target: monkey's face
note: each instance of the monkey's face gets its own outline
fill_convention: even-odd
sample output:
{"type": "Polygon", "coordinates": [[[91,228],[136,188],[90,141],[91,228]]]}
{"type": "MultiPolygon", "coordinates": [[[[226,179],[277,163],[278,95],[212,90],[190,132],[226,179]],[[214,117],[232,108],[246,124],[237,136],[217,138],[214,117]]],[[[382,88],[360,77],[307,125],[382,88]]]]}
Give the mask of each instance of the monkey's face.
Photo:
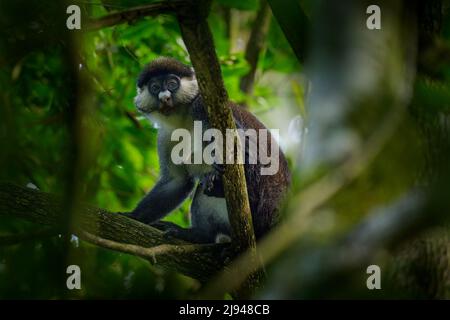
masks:
{"type": "Polygon", "coordinates": [[[157,77],[151,79],[147,86],[149,92],[158,102],[158,111],[163,114],[166,115],[170,114],[174,108],[174,95],[180,86],[180,78],[177,76],[172,74],[168,74],[170,75],[157,77]]]}
{"type": "Polygon", "coordinates": [[[188,106],[198,93],[198,88],[195,76],[189,77],[180,77],[175,74],[166,74],[153,77],[141,88],[138,88],[138,94],[135,98],[135,103],[138,110],[144,114],[159,113],[167,117],[168,116],[175,112],[181,112],[188,106]]]}

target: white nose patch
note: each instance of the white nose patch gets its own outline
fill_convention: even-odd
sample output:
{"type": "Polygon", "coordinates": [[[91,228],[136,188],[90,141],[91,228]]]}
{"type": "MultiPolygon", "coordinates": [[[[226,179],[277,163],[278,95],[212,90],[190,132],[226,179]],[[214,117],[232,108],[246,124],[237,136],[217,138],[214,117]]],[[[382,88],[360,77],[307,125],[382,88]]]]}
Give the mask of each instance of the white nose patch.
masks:
{"type": "Polygon", "coordinates": [[[160,92],[158,95],[159,100],[164,101],[166,99],[171,97],[171,95],[170,91],[167,90],[160,92]]]}

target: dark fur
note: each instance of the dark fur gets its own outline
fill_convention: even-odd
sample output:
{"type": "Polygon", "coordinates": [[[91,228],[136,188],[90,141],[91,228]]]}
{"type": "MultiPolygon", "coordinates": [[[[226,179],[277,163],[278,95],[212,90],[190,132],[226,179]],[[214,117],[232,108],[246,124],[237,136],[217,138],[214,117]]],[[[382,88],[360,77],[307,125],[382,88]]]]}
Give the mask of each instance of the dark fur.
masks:
{"type": "Polygon", "coordinates": [[[180,77],[190,77],[194,76],[193,70],[188,66],[174,59],[165,57],[161,57],[154,60],[146,66],[139,76],[137,82],[137,86],[142,89],[149,81],[153,77],[162,75],[167,74],[174,74],[180,77]]]}
{"type": "MultiPolygon", "coordinates": [[[[158,153],[160,161],[161,176],[159,181],[131,213],[131,217],[145,223],[150,223],[164,230],[169,234],[193,242],[214,242],[218,234],[230,235],[230,224],[224,223],[222,213],[226,206],[218,206],[215,202],[224,203],[224,194],[221,171],[214,166],[209,166],[200,177],[194,175],[183,165],[176,165],[171,162],[170,157],[171,146],[170,139],[170,132],[161,127],[158,133],[158,153]],[[191,193],[197,178],[201,181],[196,189],[191,207],[191,228],[185,229],[171,223],[157,221],[174,209],[191,193]]],[[[279,171],[273,175],[261,175],[261,163],[249,164],[246,149],[245,174],[252,218],[256,237],[261,238],[278,220],[278,209],[290,183],[290,172],[284,155],[279,149],[279,171]]],[[[192,78],[194,74],[191,68],[173,59],[167,58],[160,58],[149,64],[139,76],[138,86],[144,87],[152,77],[168,74],[175,74],[179,76],[192,78]]],[[[207,115],[202,97],[198,95],[187,105],[175,106],[173,113],[180,114],[189,121],[202,120],[204,130],[210,128],[207,115]]],[[[230,103],[237,129],[266,129],[264,125],[252,114],[234,103],[230,103]]],[[[268,149],[262,153],[269,154],[271,140],[268,136],[268,149]]]]}
{"type": "MultiPolygon", "coordinates": [[[[290,173],[286,159],[280,148],[279,153],[279,169],[277,173],[273,175],[261,175],[261,163],[249,164],[247,154],[244,167],[246,179],[247,189],[252,216],[255,234],[257,238],[261,237],[279,220],[278,208],[290,184],[290,173]]],[[[266,129],[266,127],[251,113],[237,104],[230,102],[230,106],[232,110],[237,129],[266,129]]],[[[202,97],[198,96],[193,103],[193,111],[194,119],[207,122],[207,115],[202,97]]],[[[206,190],[205,194],[217,197],[224,197],[224,194],[221,179],[217,179],[210,190],[206,190]]],[[[270,156],[271,145],[270,132],[268,132],[268,150],[263,150],[270,156]]]]}
{"type": "MultiPolygon", "coordinates": [[[[278,210],[283,197],[286,193],[290,182],[290,172],[283,152],[279,149],[279,169],[277,173],[273,175],[261,175],[260,171],[261,167],[260,163],[254,165],[250,164],[245,165],[245,172],[249,199],[255,232],[256,237],[259,238],[265,234],[279,219],[278,210]]],[[[247,128],[257,129],[265,129],[265,126],[251,113],[239,106],[232,104],[233,115],[238,128],[249,129],[247,128]]],[[[271,139],[268,137],[268,152],[270,152],[271,139]]]]}

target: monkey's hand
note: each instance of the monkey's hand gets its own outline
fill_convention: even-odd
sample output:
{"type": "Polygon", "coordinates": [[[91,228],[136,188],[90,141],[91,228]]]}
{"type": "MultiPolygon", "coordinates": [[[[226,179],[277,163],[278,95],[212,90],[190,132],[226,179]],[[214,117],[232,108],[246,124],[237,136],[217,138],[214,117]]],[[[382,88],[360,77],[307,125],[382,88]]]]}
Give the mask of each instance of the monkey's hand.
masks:
{"type": "Polygon", "coordinates": [[[212,165],[214,169],[214,170],[205,176],[202,182],[204,186],[205,190],[205,194],[210,195],[221,196],[223,192],[222,187],[222,181],[221,181],[225,168],[226,167],[222,164],[214,164],[212,165]]]}
{"type": "Polygon", "coordinates": [[[171,222],[167,221],[162,221],[160,220],[149,224],[150,226],[158,229],[165,232],[168,230],[173,229],[179,228],[179,226],[171,222]]]}
{"type": "Polygon", "coordinates": [[[132,214],[132,212],[115,212],[115,214],[116,214],[127,217],[133,219],[137,220],[132,214]]]}
{"type": "MultiPolygon", "coordinates": [[[[162,231],[163,231],[176,225],[170,222],[164,221],[157,221],[155,222],[147,224],[149,225],[162,231]]],[[[145,224],[145,222],[141,221],[137,215],[132,212],[115,212],[115,213],[137,221],[141,222],[145,224]]]]}
{"type": "Polygon", "coordinates": [[[212,166],[213,167],[215,172],[219,175],[222,176],[224,174],[225,170],[225,164],[223,164],[213,163],[212,166]]]}
{"type": "Polygon", "coordinates": [[[115,213],[126,217],[140,222],[144,223],[146,222],[140,221],[142,220],[138,218],[140,217],[133,212],[115,212],[115,213]]]}

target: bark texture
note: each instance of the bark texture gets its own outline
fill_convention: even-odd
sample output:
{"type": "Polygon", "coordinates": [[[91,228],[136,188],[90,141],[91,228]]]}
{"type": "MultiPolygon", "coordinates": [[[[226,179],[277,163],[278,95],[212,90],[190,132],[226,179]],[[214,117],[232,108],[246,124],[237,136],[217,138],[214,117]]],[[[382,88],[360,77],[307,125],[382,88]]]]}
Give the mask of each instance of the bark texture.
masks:
{"type": "MultiPolygon", "coordinates": [[[[218,245],[201,245],[183,246],[189,243],[176,239],[165,239],[161,231],[128,218],[90,205],[83,204],[76,207],[76,226],[72,231],[75,235],[90,242],[90,239],[83,236],[84,232],[112,241],[149,248],[166,244],[179,246],[177,250],[168,250],[159,255],[155,255],[155,259],[149,259],[150,262],[181,273],[204,282],[219,270],[223,268],[220,257],[222,247],[218,245]],[[196,246],[196,251],[191,247],[196,246]]],[[[0,215],[9,215],[25,219],[34,223],[50,227],[54,230],[61,228],[60,217],[65,207],[64,202],[60,197],[32,189],[20,187],[9,183],[0,183],[0,215]]]]}

